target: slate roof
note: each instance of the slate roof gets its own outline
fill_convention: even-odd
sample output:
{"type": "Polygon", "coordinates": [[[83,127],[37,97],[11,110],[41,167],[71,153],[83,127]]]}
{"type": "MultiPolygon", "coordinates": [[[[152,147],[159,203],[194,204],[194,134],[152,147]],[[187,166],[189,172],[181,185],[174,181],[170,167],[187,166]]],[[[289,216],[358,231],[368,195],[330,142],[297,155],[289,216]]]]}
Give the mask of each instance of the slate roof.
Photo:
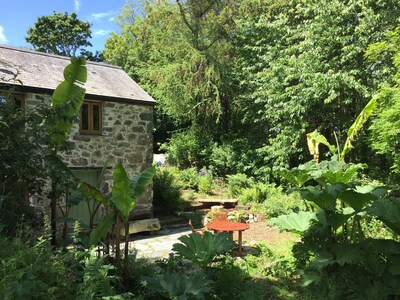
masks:
{"type": "MultiPolygon", "coordinates": [[[[22,82],[21,88],[27,90],[31,89],[51,93],[63,79],[63,70],[70,61],[68,57],[66,57],[39,52],[0,45],[0,82],[5,80],[12,79],[14,74],[18,71],[17,79],[22,82]]],[[[85,85],[86,91],[86,99],[101,100],[109,100],[131,102],[139,102],[145,104],[155,104],[155,100],[148,94],[119,67],[100,63],[91,62],[87,61],[88,78],[85,85]]],[[[21,85],[18,81],[15,85],[21,85]]]]}

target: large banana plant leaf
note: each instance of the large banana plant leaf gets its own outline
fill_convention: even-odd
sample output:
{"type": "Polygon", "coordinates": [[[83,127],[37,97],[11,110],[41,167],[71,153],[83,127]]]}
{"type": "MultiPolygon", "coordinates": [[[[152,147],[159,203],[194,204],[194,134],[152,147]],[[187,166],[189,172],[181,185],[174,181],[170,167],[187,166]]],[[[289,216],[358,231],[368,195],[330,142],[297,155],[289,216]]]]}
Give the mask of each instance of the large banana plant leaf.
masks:
{"type": "Polygon", "coordinates": [[[113,175],[114,182],[112,190],[112,201],[119,212],[123,221],[127,221],[129,215],[131,211],[135,205],[138,198],[146,189],[151,182],[156,172],[155,168],[151,167],[145,170],[137,176],[130,180],[127,173],[124,168],[122,163],[118,162],[116,166],[113,175]]]}
{"type": "Polygon", "coordinates": [[[112,189],[112,201],[119,212],[123,220],[126,221],[131,211],[136,203],[135,199],[131,191],[131,183],[129,179],[128,175],[121,162],[118,162],[115,168],[113,173],[113,177],[114,183],[112,189]]]}
{"type": "Polygon", "coordinates": [[[145,170],[137,176],[133,177],[131,181],[131,188],[133,193],[133,197],[136,199],[140,197],[145,191],[147,187],[151,182],[156,172],[156,171],[155,167],[150,167],[145,170]]]}
{"type": "Polygon", "coordinates": [[[85,182],[78,180],[77,183],[77,190],[90,199],[93,199],[98,202],[102,204],[107,208],[110,204],[108,198],[97,188],[85,182]]]}
{"type": "Polygon", "coordinates": [[[210,232],[205,232],[203,236],[198,233],[193,233],[189,235],[178,238],[182,242],[174,244],[172,250],[176,252],[180,256],[190,260],[202,267],[207,266],[216,256],[228,253],[235,245],[235,244],[230,238],[228,233],[224,233],[214,234],[210,232]]]}
{"type": "Polygon", "coordinates": [[[97,245],[100,241],[100,240],[104,238],[112,227],[115,222],[114,217],[115,216],[105,216],[101,221],[92,231],[90,234],[89,241],[89,245],[92,246],[97,245]]]}
{"type": "Polygon", "coordinates": [[[50,136],[50,143],[57,149],[66,139],[72,127],[72,123],[78,114],[84,98],[85,92],[83,85],[87,79],[86,59],[82,57],[81,58],[71,57],[71,62],[64,70],[64,81],[59,84],[53,93],[51,105],[57,116],[48,119],[46,123],[50,136]]]}
{"type": "Polygon", "coordinates": [[[340,160],[344,161],[345,155],[353,148],[352,143],[355,139],[357,135],[360,131],[365,122],[366,122],[374,110],[376,106],[376,99],[374,96],[367,104],[363,109],[358,116],[355,121],[349,129],[347,134],[347,138],[344,145],[343,149],[340,155],[340,160]]]}
{"type": "Polygon", "coordinates": [[[307,140],[309,147],[310,153],[313,155],[316,151],[319,143],[323,144],[328,147],[332,155],[335,155],[336,149],[336,147],[328,142],[326,138],[326,137],[321,134],[316,130],[315,130],[312,132],[307,134],[307,140]]]}

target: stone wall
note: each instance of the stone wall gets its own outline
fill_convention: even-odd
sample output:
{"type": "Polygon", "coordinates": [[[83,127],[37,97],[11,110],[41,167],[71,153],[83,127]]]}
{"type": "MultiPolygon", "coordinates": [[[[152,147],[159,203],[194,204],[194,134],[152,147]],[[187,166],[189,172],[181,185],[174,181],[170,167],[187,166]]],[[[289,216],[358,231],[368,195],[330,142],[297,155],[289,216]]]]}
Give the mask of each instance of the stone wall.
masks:
{"type": "MultiPolygon", "coordinates": [[[[79,133],[79,124],[77,121],[73,126],[68,141],[68,151],[59,155],[69,167],[79,169],[89,169],[102,168],[105,161],[108,161],[109,169],[106,174],[105,179],[104,192],[109,192],[112,184],[112,171],[117,162],[121,161],[130,176],[136,175],[151,165],[153,152],[153,106],[138,104],[130,104],[114,102],[103,102],[103,133],[100,135],[83,135],[79,133]]],[[[139,200],[135,208],[135,214],[146,214],[151,215],[152,209],[152,192],[150,188],[139,200]]],[[[26,108],[34,106],[39,103],[45,101],[50,102],[50,96],[37,94],[25,94],[26,108]]]]}

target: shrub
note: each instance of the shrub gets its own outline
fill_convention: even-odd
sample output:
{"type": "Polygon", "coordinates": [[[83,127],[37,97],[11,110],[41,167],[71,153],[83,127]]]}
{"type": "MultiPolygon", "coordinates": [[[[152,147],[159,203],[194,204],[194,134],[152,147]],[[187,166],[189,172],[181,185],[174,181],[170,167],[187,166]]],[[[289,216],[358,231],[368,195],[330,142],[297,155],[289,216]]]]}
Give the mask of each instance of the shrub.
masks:
{"type": "Polygon", "coordinates": [[[0,299],[73,299],[73,286],[71,277],[64,259],[63,253],[54,253],[48,240],[42,237],[33,243],[27,239],[28,233],[25,237],[20,234],[13,239],[10,239],[0,236],[0,268],[2,271],[0,278],[0,299]]]}
{"type": "Polygon", "coordinates": [[[200,176],[198,182],[198,188],[200,193],[205,194],[211,194],[213,189],[213,178],[211,172],[206,170],[204,167],[200,173],[200,176]]]}
{"type": "Polygon", "coordinates": [[[183,209],[184,203],[181,197],[180,187],[177,183],[177,180],[173,173],[170,172],[168,168],[159,167],[153,179],[154,205],[162,208],[169,212],[181,211],[183,209]]]}
{"type": "Polygon", "coordinates": [[[181,170],[177,173],[177,177],[178,177],[181,188],[186,189],[188,189],[186,188],[198,190],[199,180],[199,173],[196,168],[186,168],[188,169],[181,170]]]}
{"type": "Polygon", "coordinates": [[[301,196],[298,192],[288,193],[283,191],[282,187],[277,187],[271,184],[272,185],[268,185],[267,192],[267,198],[263,205],[263,213],[269,217],[275,217],[292,211],[296,212],[306,210],[305,203],[301,196]]]}
{"type": "Polygon", "coordinates": [[[200,167],[207,166],[209,163],[208,159],[211,154],[213,143],[210,135],[199,127],[192,127],[187,130],[174,133],[170,140],[167,144],[162,145],[162,150],[166,150],[168,158],[168,162],[172,165],[178,166],[180,168],[200,167]]]}
{"type": "Polygon", "coordinates": [[[293,211],[298,212],[306,209],[304,201],[297,192],[287,193],[283,191],[282,187],[277,187],[273,184],[257,183],[248,188],[243,189],[241,193],[238,197],[239,202],[242,204],[247,204],[251,203],[254,207],[253,208],[259,211],[263,214],[269,217],[275,217],[293,211]]]}
{"type": "Polygon", "coordinates": [[[235,198],[240,195],[243,189],[249,187],[252,181],[247,177],[247,175],[240,173],[233,175],[229,175],[227,176],[228,182],[229,195],[235,198]]]}
{"type": "Polygon", "coordinates": [[[268,186],[264,184],[260,183],[259,183],[247,188],[243,189],[241,193],[238,198],[238,201],[243,204],[246,204],[251,202],[254,203],[261,203],[267,200],[267,194],[268,186]]]}
{"type": "Polygon", "coordinates": [[[230,145],[223,145],[219,146],[213,146],[210,160],[210,164],[219,176],[224,177],[229,174],[233,174],[236,169],[237,160],[235,158],[235,153],[230,145]]]}
{"type": "Polygon", "coordinates": [[[119,277],[114,275],[110,275],[110,271],[114,271],[114,266],[105,263],[106,255],[100,258],[96,257],[96,249],[92,249],[90,252],[86,252],[84,256],[82,261],[84,269],[82,276],[82,281],[77,288],[77,299],[98,299],[104,296],[110,296],[115,294],[115,289],[114,287],[118,281],[120,281],[119,277]]]}

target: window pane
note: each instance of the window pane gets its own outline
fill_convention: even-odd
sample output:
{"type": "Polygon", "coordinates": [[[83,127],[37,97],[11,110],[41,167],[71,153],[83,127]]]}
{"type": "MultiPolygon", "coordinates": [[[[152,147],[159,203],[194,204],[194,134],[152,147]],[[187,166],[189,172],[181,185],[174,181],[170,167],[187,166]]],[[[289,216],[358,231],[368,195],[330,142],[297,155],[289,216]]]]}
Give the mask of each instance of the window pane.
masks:
{"type": "Polygon", "coordinates": [[[100,116],[101,118],[100,110],[100,106],[98,105],[93,104],[93,130],[96,131],[100,130],[100,116]]]}
{"type": "Polygon", "coordinates": [[[82,105],[81,120],[81,130],[89,130],[89,109],[88,104],[84,104],[82,105]]]}

